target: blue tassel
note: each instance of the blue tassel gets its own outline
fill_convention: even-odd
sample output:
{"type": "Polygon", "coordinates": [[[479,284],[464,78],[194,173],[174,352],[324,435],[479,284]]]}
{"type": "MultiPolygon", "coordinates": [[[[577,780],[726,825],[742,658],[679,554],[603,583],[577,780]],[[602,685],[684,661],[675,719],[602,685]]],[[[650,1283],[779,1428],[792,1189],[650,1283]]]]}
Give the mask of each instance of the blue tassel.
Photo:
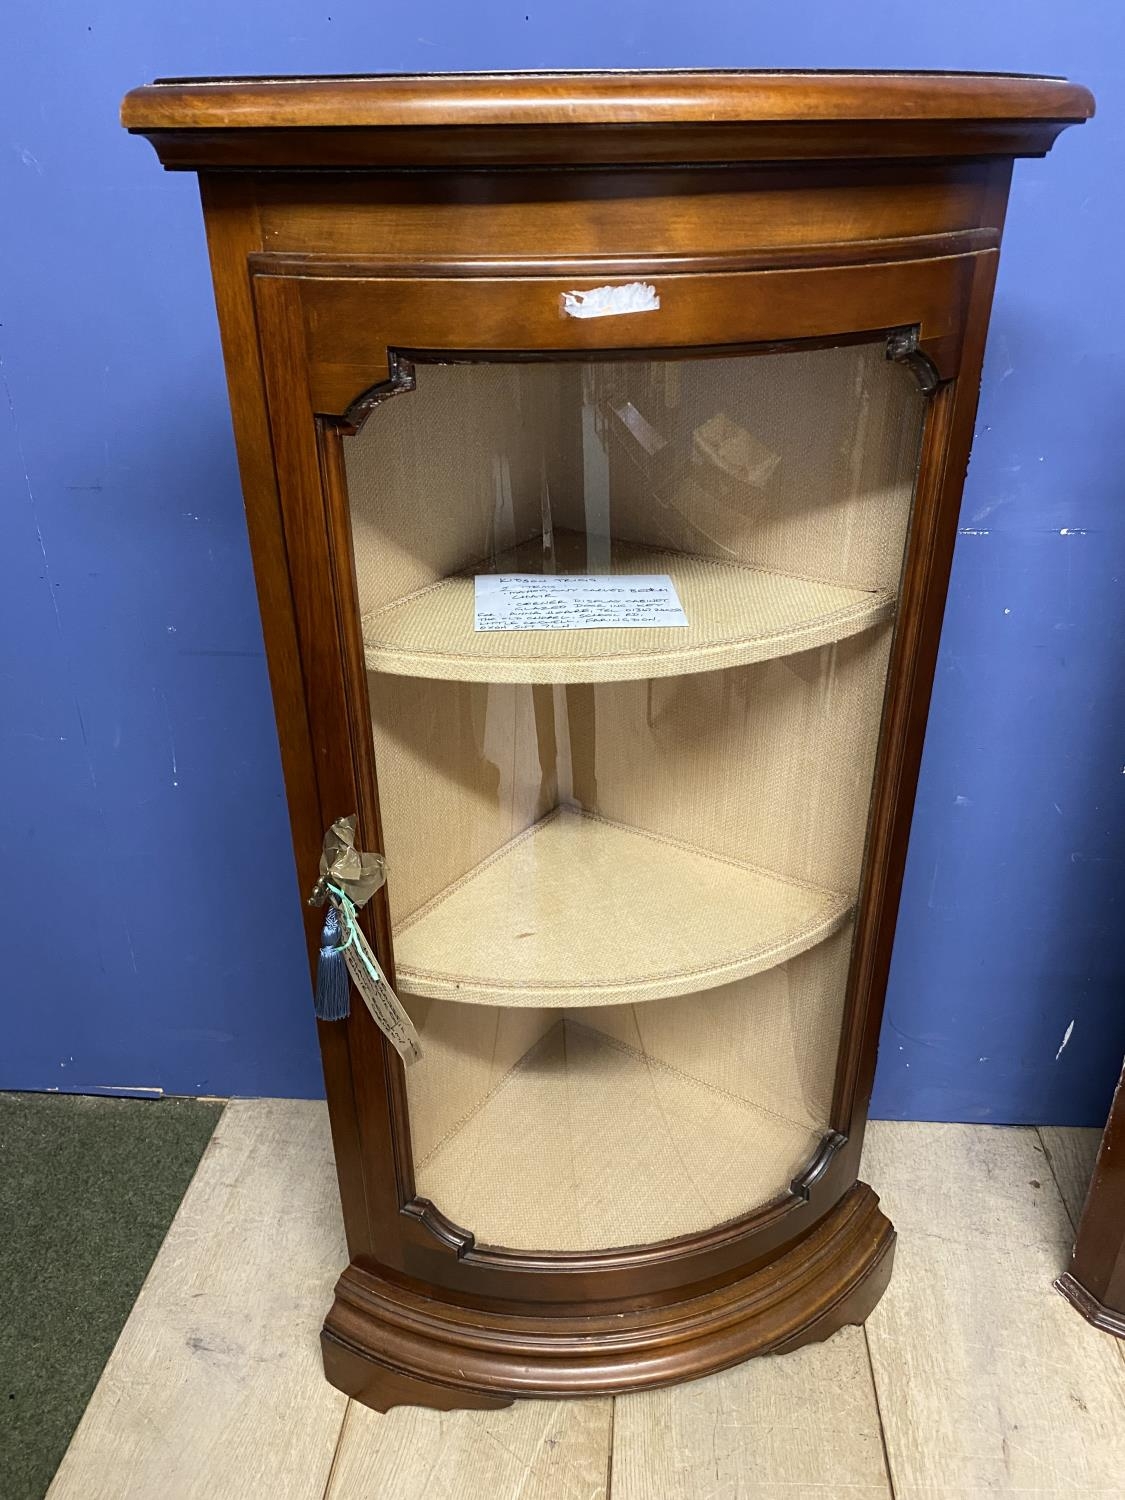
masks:
{"type": "Polygon", "coordinates": [[[342,947],[343,934],[338,909],[330,902],[327,907],[318,961],[314,1003],[315,1014],[320,1020],[333,1021],[347,1018],[350,1010],[350,983],[342,947]]]}

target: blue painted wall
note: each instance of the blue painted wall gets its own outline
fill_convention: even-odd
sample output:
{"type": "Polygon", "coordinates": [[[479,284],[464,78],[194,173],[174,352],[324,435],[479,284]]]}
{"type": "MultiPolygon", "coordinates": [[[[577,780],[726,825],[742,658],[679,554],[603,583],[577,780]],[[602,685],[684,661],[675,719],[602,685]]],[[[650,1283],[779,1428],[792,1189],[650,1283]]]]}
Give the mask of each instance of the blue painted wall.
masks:
{"type": "Polygon", "coordinates": [[[1099,92],[1101,117],[1017,174],[906,885],[875,1109],[889,1116],[1096,1123],[1125,1047],[1125,929],[1118,892],[1125,835],[1125,636],[1120,579],[1125,471],[1125,318],[1120,291],[1123,14],[1098,0],[998,0],[930,6],[812,0],[790,8],[746,0],[543,3],[364,5],[354,0],[195,0],[176,8],[131,0],[8,0],[0,30],[0,142],[3,551],[0,555],[0,863],[8,892],[0,913],[5,986],[0,1087],[307,1095],[321,1092],[277,754],[194,181],[161,172],[149,148],[116,128],[116,104],[125,88],[160,74],[616,66],[929,67],[1067,72],[1099,92]]]}

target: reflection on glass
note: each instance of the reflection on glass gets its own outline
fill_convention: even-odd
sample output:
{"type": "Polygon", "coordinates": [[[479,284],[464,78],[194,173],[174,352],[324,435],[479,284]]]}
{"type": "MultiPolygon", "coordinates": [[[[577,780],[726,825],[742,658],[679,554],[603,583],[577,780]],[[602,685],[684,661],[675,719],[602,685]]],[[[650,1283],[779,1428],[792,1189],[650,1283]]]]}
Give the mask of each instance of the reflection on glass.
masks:
{"type": "Polygon", "coordinates": [[[776,1198],[813,1155],[827,1128],[883,692],[919,442],[923,403],[913,380],[872,344],[828,350],[692,361],[567,361],[418,367],[416,391],[381,407],[348,446],[347,465],[399,987],[421,1033],[427,1056],[407,1073],[417,1190],[483,1242],[528,1249],[580,1250],[643,1243],[704,1230],[776,1198]],[[687,615],[687,627],[474,631],[474,575],[482,573],[668,574],[687,615]]]}

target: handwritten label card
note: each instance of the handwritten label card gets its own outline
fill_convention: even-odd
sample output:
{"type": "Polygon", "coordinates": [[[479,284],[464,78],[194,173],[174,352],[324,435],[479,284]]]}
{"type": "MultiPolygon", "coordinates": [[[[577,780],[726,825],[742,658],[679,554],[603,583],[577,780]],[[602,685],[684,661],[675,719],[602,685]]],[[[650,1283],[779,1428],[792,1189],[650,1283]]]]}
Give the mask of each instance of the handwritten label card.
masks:
{"type": "Polygon", "coordinates": [[[503,574],[475,576],[475,631],[552,630],[649,627],[654,626],[685,627],[689,624],[669,575],[579,575],[503,574]]]}

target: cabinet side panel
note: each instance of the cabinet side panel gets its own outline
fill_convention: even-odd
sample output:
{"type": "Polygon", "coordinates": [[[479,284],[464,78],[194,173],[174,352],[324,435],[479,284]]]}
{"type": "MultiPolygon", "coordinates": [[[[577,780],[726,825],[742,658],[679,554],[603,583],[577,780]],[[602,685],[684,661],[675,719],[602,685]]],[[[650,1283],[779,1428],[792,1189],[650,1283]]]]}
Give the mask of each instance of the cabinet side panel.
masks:
{"type": "Polygon", "coordinates": [[[873,1080],[900,895],[965,476],[969,460],[998,254],[977,255],[966,311],[961,357],[956,378],[941,385],[931,399],[923,433],[914,514],[901,593],[900,622],[892,654],[888,699],[884,710],[856,943],[844,1024],[844,1041],[833,1108],[833,1124],[848,1137],[840,1168],[857,1173],[873,1080]]]}
{"type": "Polygon", "coordinates": [[[315,865],[318,850],[309,833],[314,822],[300,813],[317,805],[316,784],[291,588],[248,267],[248,258],[263,246],[256,202],[243,185],[219,176],[200,178],[200,183],[240,473],[296,855],[299,868],[315,865]]]}
{"type": "MultiPolygon", "coordinates": [[[[203,175],[200,184],[240,472],[295,852],[298,869],[314,868],[319,853],[315,839],[318,799],[295,618],[247,260],[262,248],[262,233],[256,202],[241,182],[203,175]]],[[[338,1178],[350,1254],[354,1256],[368,1249],[367,1208],[347,1038],[340,1028],[320,1025],[319,1032],[338,1178]]],[[[306,912],[306,931],[312,965],[318,941],[318,917],[306,912]]]]}

